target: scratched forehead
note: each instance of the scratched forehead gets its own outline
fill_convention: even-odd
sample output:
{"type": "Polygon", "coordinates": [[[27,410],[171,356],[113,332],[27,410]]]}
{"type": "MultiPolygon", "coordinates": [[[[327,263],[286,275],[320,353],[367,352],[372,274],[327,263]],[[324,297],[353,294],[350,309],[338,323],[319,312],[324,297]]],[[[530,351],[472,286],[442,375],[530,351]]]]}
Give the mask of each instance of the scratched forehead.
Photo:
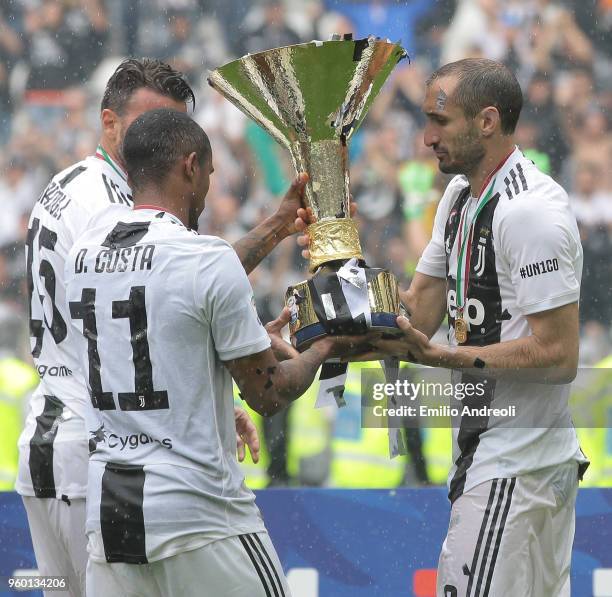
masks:
{"type": "Polygon", "coordinates": [[[423,111],[426,113],[443,113],[448,111],[452,103],[451,98],[454,87],[454,82],[447,77],[436,79],[428,86],[426,97],[423,106],[423,111]]]}
{"type": "Polygon", "coordinates": [[[437,111],[444,111],[446,107],[448,96],[444,89],[440,88],[436,96],[435,107],[437,111]]]}

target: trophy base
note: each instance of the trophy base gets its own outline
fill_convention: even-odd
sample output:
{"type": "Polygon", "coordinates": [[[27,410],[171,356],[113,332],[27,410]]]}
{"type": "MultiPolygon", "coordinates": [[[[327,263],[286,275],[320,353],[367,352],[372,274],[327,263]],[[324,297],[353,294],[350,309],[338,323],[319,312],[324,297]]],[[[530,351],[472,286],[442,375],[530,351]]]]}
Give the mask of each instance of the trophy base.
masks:
{"type": "Polygon", "coordinates": [[[396,323],[397,316],[405,312],[400,302],[397,278],[386,270],[363,265],[352,267],[347,271],[354,273],[353,282],[342,282],[344,273],[342,266],[347,262],[338,261],[324,265],[311,279],[289,287],[286,294],[286,303],[291,312],[290,330],[292,343],[298,351],[303,352],[316,340],[326,335],[361,335],[371,331],[383,332],[383,336],[394,337],[402,334],[396,323]],[[370,311],[367,315],[363,313],[354,318],[351,312],[351,306],[355,307],[355,301],[360,302],[364,311],[370,311]]]}

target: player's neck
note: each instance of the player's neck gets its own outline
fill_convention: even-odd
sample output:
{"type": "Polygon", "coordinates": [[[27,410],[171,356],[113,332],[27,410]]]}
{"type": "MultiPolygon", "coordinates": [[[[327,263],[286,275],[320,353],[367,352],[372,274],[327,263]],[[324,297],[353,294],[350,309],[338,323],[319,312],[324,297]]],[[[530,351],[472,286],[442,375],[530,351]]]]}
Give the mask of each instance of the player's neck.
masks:
{"type": "Polygon", "coordinates": [[[163,189],[154,185],[148,185],[133,194],[134,209],[157,209],[164,211],[173,215],[177,218],[188,228],[189,219],[189,211],[183,199],[178,197],[174,197],[163,189]]]}
{"type": "Polygon", "coordinates": [[[487,185],[493,173],[499,169],[515,149],[514,137],[501,137],[501,141],[494,146],[490,147],[481,161],[472,173],[466,174],[470,185],[472,196],[479,197],[483,191],[483,187],[487,185]]]}

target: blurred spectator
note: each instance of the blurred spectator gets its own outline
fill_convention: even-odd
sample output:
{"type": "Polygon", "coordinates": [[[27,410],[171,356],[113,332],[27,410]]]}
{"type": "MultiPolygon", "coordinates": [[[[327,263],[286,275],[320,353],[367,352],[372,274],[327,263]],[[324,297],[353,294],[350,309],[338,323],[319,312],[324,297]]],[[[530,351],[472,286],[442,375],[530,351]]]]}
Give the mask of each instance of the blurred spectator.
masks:
{"type": "Polygon", "coordinates": [[[612,193],[605,186],[604,170],[598,162],[581,161],[576,163],[575,185],[570,200],[579,225],[584,253],[584,267],[582,280],[580,314],[583,325],[582,360],[595,362],[610,352],[609,333],[612,322],[612,304],[610,300],[610,282],[612,278],[612,264],[609,259],[612,249],[612,193]]]}
{"type": "Polygon", "coordinates": [[[242,29],[242,25],[252,3],[250,0],[233,0],[229,3],[228,0],[198,0],[198,5],[203,12],[205,21],[216,20],[221,28],[221,38],[227,46],[228,51],[235,56],[239,56],[241,48],[242,29]]]}
{"type": "Polygon", "coordinates": [[[27,87],[31,90],[45,90],[64,89],[70,86],[84,82],[103,56],[103,46],[108,30],[109,25],[102,0],[32,0],[27,2],[25,25],[28,41],[28,56],[30,68],[27,87]]]}
{"type": "Polygon", "coordinates": [[[24,298],[28,296],[25,284],[25,275],[24,244],[26,236],[27,222],[27,217],[21,216],[17,222],[18,235],[13,241],[0,246],[0,304],[7,304],[15,312],[16,316],[23,320],[27,320],[27,311],[24,298]]]}
{"type": "Polygon", "coordinates": [[[10,2],[1,2],[0,7],[0,146],[8,141],[11,130],[11,121],[12,105],[10,91],[10,79],[12,70],[24,51],[24,44],[18,30],[18,21],[20,21],[21,13],[18,6],[10,2]]]}
{"type": "Polygon", "coordinates": [[[358,37],[364,37],[368,35],[374,35],[383,39],[389,39],[393,41],[402,40],[403,45],[412,53],[414,45],[414,36],[417,22],[432,10],[434,3],[429,0],[412,0],[408,2],[395,2],[387,0],[372,0],[368,2],[357,1],[327,0],[326,5],[331,9],[339,12],[348,18],[354,25],[353,33],[358,37]]]}
{"type": "Polygon", "coordinates": [[[402,152],[402,143],[400,139],[410,124],[409,116],[396,113],[394,118],[386,118],[379,128],[371,128],[365,136],[363,153],[359,159],[355,161],[351,175],[352,190],[359,207],[359,219],[363,227],[368,227],[368,240],[364,247],[366,261],[373,266],[388,262],[387,244],[392,238],[401,236],[401,225],[400,192],[397,172],[399,164],[405,156],[402,152]]]}
{"type": "Polygon", "coordinates": [[[207,133],[214,149],[214,160],[215,174],[214,179],[215,189],[222,193],[228,193],[237,196],[242,204],[248,196],[252,196],[252,188],[255,182],[251,177],[245,176],[245,169],[252,169],[251,156],[247,145],[245,128],[247,124],[247,118],[241,112],[219,94],[209,88],[200,95],[205,99],[197,109],[194,118],[204,129],[207,133]]]}
{"type": "Polygon", "coordinates": [[[516,129],[515,136],[517,144],[521,149],[525,156],[533,162],[537,166],[540,171],[550,175],[552,174],[551,161],[551,155],[548,153],[553,151],[552,147],[544,146],[543,152],[536,149],[540,135],[538,121],[533,117],[521,118],[516,129]]]}
{"type": "Polygon", "coordinates": [[[571,205],[581,230],[588,234],[588,230],[598,227],[612,231],[612,193],[606,185],[605,169],[597,161],[584,161],[577,162],[576,167],[574,190],[570,195],[571,205]]]}
{"type": "Polygon", "coordinates": [[[476,52],[483,57],[495,60],[503,60],[508,50],[508,45],[503,24],[499,17],[497,0],[463,0],[458,3],[457,9],[445,34],[443,40],[441,62],[443,64],[464,58],[476,52]]]}
{"type": "Polygon", "coordinates": [[[261,0],[247,16],[243,25],[243,36],[239,46],[240,54],[253,53],[273,47],[277,47],[295,44],[301,41],[296,32],[290,28],[287,22],[285,5],[282,0],[261,0]]]}
{"type": "Polygon", "coordinates": [[[598,107],[594,106],[580,117],[578,130],[574,140],[575,146],[574,151],[577,160],[586,160],[599,163],[601,170],[602,181],[609,180],[610,171],[609,167],[610,159],[612,155],[612,138],[609,134],[608,116],[598,107]]]}
{"type": "MultiPolygon", "coordinates": [[[[562,130],[558,109],[554,102],[552,81],[546,73],[538,71],[534,74],[526,90],[525,105],[521,118],[521,123],[528,122],[534,126],[535,137],[528,147],[535,149],[547,155],[550,161],[550,172],[554,177],[560,172],[562,164],[567,156],[568,148],[562,130]]],[[[526,148],[525,144],[521,144],[522,148],[526,148]]]]}
{"type": "Polygon", "coordinates": [[[204,75],[205,71],[214,69],[228,59],[228,52],[221,28],[214,17],[197,19],[198,10],[195,0],[158,0],[159,4],[156,20],[156,38],[149,39],[144,53],[165,61],[185,73],[190,80],[195,83],[204,75]]]}
{"type": "Polygon", "coordinates": [[[17,240],[20,236],[20,216],[31,209],[33,190],[31,181],[27,175],[26,160],[21,156],[13,155],[8,157],[0,183],[0,204],[3,216],[0,221],[0,248],[17,240]]]}
{"type": "Polygon", "coordinates": [[[579,27],[571,11],[553,0],[537,0],[534,4],[537,11],[537,17],[533,32],[533,62],[536,69],[548,72],[577,65],[587,65],[591,63],[593,58],[593,48],[587,36],[579,27]]]}
{"type": "Polygon", "coordinates": [[[191,9],[184,9],[180,10],[172,9],[167,14],[169,37],[168,41],[158,50],[161,50],[156,57],[170,63],[176,68],[180,70],[193,79],[194,72],[198,65],[202,60],[201,53],[196,34],[194,30],[193,13],[191,9]]]}
{"type": "Polygon", "coordinates": [[[430,64],[434,65],[440,64],[440,52],[445,33],[456,9],[457,0],[437,0],[430,9],[419,18],[415,24],[415,34],[416,38],[415,43],[416,55],[420,57],[426,57],[430,64]]]}
{"type": "Polygon", "coordinates": [[[223,195],[215,193],[212,197],[212,200],[208,200],[206,206],[207,213],[206,222],[206,233],[212,235],[219,236],[231,243],[235,242],[241,238],[246,232],[239,222],[239,203],[236,197],[229,195],[223,195]]]}
{"type": "Polygon", "coordinates": [[[579,2],[572,3],[572,7],[576,21],[581,30],[587,33],[594,47],[595,51],[609,58],[612,56],[612,3],[608,0],[583,0],[579,2]]]}
{"type": "Polygon", "coordinates": [[[408,269],[413,272],[420,256],[431,238],[433,223],[438,202],[450,177],[439,172],[436,159],[432,156],[430,151],[422,142],[423,130],[419,131],[414,137],[414,153],[411,159],[402,164],[398,173],[398,178],[402,196],[402,208],[404,217],[403,242],[406,247],[408,269]]]}
{"type": "Polygon", "coordinates": [[[60,170],[82,159],[82,155],[87,155],[96,143],[98,138],[97,132],[88,121],[88,97],[82,89],[75,89],[65,93],[64,98],[65,117],[59,126],[53,131],[54,143],[57,153],[52,158],[56,166],[56,170],[60,170]]]}
{"type": "MultiPolygon", "coordinates": [[[[426,78],[422,64],[418,63],[410,64],[404,62],[399,65],[372,108],[369,118],[378,122],[384,120],[389,110],[394,110],[402,112],[411,117],[413,126],[422,126],[426,120],[421,110],[421,104],[424,98],[424,87],[423,83],[426,78]]],[[[408,137],[414,131],[403,131],[403,136],[408,137]]]]}
{"type": "Polygon", "coordinates": [[[25,301],[26,292],[23,284],[25,277],[24,247],[30,210],[37,199],[44,182],[45,172],[36,165],[31,168],[23,154],[13,153],[5,157],[1,164],[0,189],[0,205],[3,215],[0,219],[0,302],[10,302],[12,308],[25,316],[27,312],[25,301]]]}
{"type": "Polygon", "coordinates": [[[85,82],[102,57],[109,25],[102,0],[26,0],[25,30],[27,35],[28,75],[25,98],[29,116],[37,128],[47,132],[64,116],[65,111],[63,90],[85,82]]]}

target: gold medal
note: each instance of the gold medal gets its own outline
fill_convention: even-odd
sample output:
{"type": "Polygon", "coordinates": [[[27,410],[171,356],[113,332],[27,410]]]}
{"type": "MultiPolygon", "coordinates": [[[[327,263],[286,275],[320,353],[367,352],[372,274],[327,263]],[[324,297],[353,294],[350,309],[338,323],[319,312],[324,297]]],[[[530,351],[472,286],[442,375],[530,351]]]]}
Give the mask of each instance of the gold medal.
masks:
{"type": "Polygon", "coordinates": [[[461,344],[466,343],[468,335],[468,330],[466,321],[461,317],[457,317],[455,320],[455,327],[454,325],[455,333],[455,337],[458,343],[461,344]]]}

